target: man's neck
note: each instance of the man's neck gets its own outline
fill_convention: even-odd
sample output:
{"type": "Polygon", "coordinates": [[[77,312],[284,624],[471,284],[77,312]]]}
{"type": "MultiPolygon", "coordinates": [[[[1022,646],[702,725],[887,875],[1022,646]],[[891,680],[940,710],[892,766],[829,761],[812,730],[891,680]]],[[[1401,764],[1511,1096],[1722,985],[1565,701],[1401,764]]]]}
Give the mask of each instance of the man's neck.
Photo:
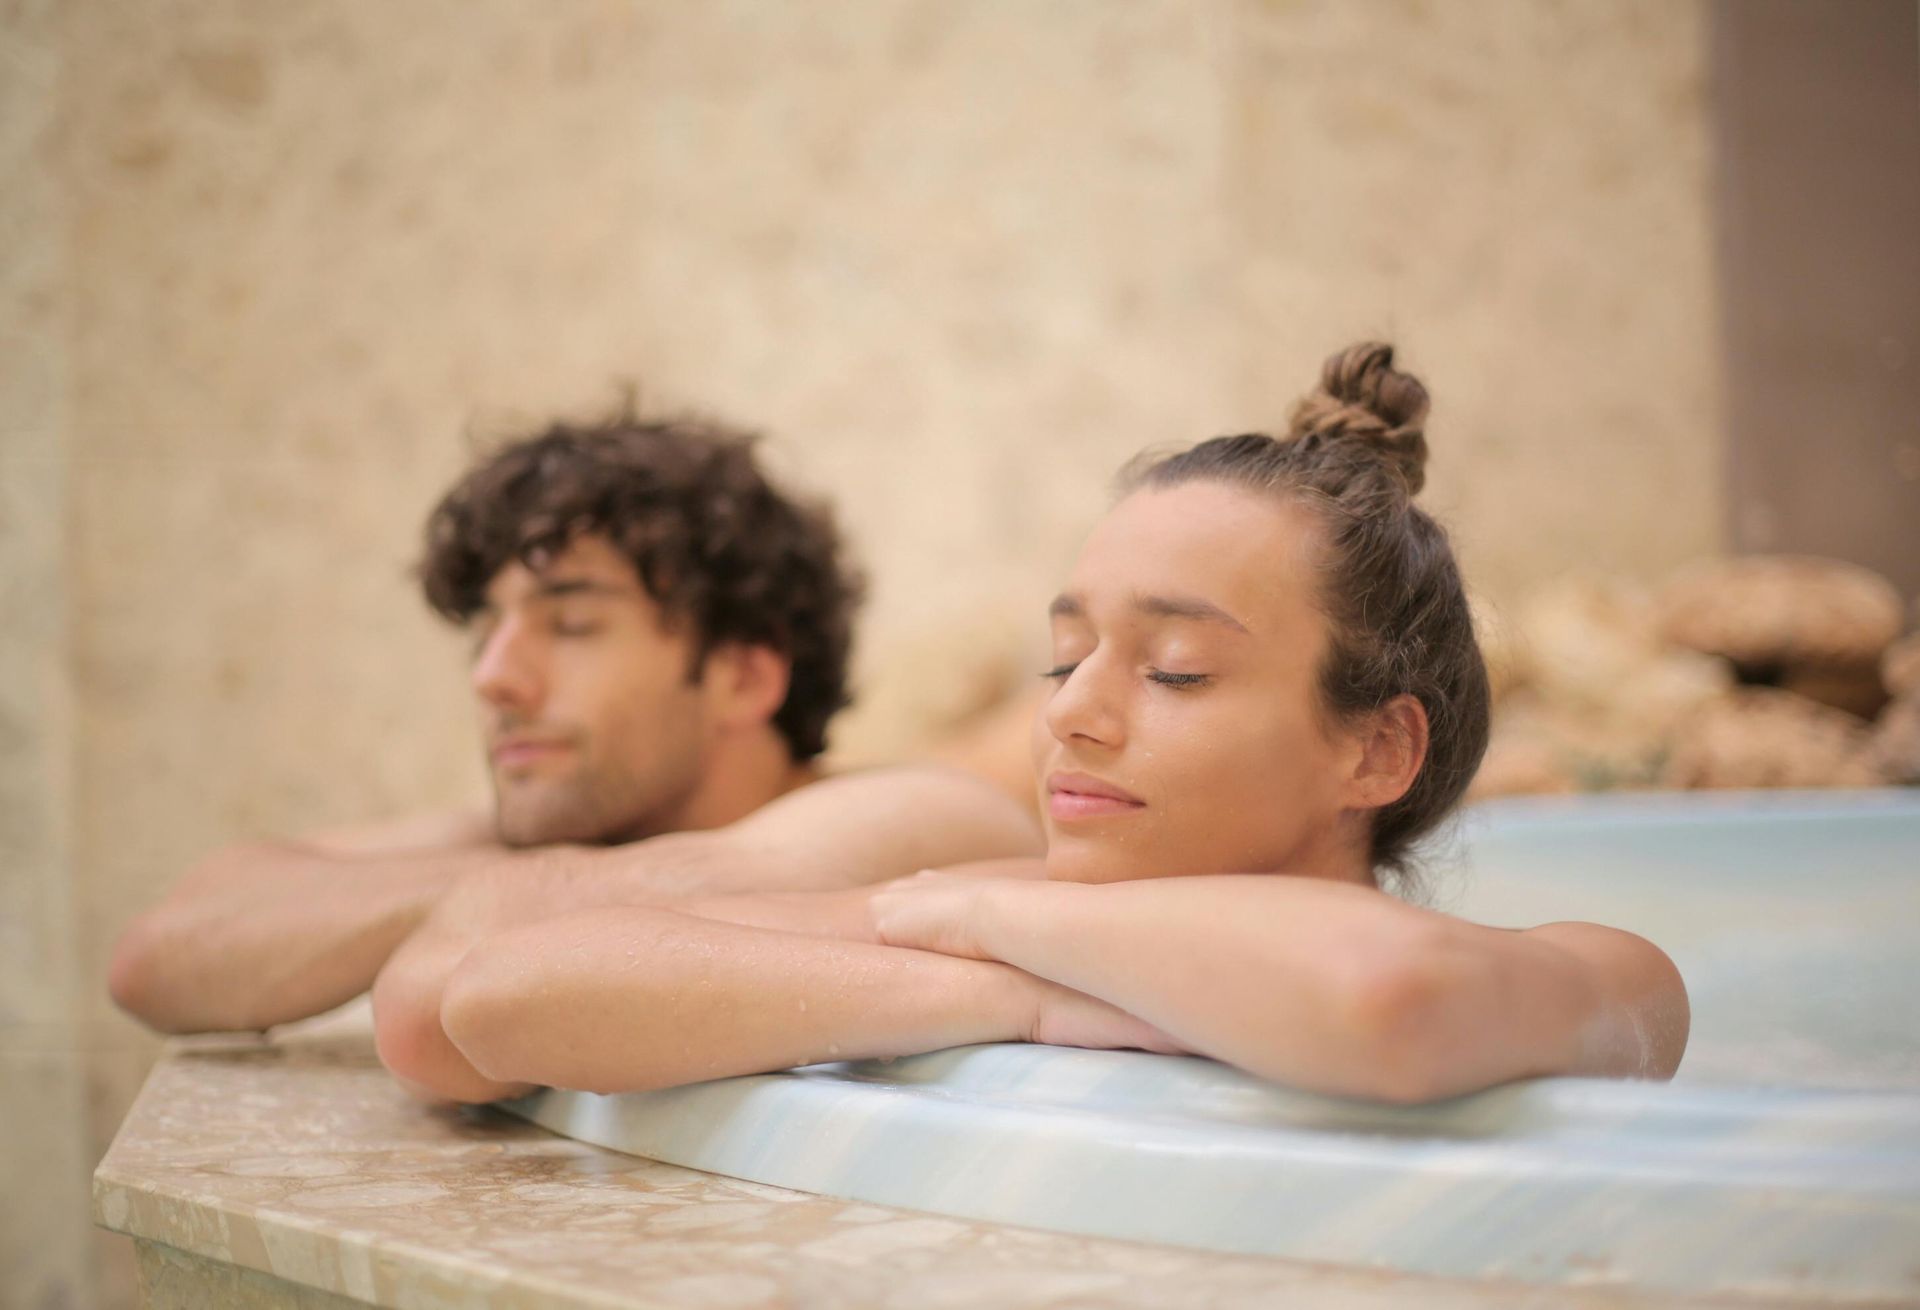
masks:
{"type": "Polygon", "coordinates": [[[763,732],[722,739],[716,743],[702,784],[673,815],[667,830],[689,831],[719,828],[738,821],[781,796],[818,779],[821,773],[815,764],[794,762],[783,737],[770,729],[763,732]]]}

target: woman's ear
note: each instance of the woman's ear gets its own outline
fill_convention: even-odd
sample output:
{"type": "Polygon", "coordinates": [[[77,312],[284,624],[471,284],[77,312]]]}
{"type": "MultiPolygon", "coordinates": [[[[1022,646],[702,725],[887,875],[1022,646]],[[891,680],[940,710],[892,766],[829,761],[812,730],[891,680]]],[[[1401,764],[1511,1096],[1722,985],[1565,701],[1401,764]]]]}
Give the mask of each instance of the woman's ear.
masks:
{"type": "Polygon", "coordinates": [[[791,659],[768,645],[726,642],[709,653],[702,680],[718,723],[729,729],[753,729],[767,724],[784,704],[790,687],[791,659]]]}
{"type": "Polygon", "coordinates": [[[1400,694],[1371,715],[1359,732],[1360,756],[1347,787],[1349,808],[1378,809],[1400,799],[1412,786],[1424,762],[1429,742],[1429,722],[1423,704],[1411,694],[1400,694]]]}

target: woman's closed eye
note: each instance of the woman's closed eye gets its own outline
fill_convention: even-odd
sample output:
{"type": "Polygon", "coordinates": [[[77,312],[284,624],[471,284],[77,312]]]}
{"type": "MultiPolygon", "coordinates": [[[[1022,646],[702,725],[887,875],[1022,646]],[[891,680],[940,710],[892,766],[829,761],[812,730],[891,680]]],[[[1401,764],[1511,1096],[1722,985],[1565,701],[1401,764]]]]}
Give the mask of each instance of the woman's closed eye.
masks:
{"type": "MultiPolygon", "coordinates": [[[[1197,673],[1180,673],[1151,668],[1146,671],[1147,679],[1160,685],[1176,688],[1189,688],[1203,686],[1212,681],[1212,675],[1197,673]]],[[[1041,673],[1042,678],[1056,681],[1063,680],[1071,675],[1078,666],[1078,662],[1060,664],[1041,673]]]]}

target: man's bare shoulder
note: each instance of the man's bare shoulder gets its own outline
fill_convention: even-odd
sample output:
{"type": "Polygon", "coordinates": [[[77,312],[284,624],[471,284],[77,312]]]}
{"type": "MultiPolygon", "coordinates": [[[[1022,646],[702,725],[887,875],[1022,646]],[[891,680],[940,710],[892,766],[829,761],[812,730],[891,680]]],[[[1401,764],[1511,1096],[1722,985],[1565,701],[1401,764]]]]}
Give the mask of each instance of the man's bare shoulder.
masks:
{"type": "Polygon", "coordinates": [[[1038,828],[1018,805],[1012,804],[1002,791],[975,774],[954,766],[929,761],[824,772],[819,778],[772,801],[734,826],[745,829],[763,821],[781,821],[792,815],[844,816],[871,819],[880,813],[890,818],[915,805],[926,806],[930,815],[968,814],[1018,819],[1037,834],[1038,828]]]}
{"type": "Polygon", "coordinates": [[[829,866],[803,876],[815,886],[839,882],[863,883],[972,860],[1034,855],[1044,847],[1037,820],[996,788],[967,772],[937,764],[910,764],[875,768],[827,776],[784,795],[731,826],[728,837],[755,849],[783,852],[788,866],[797,867],[810,856],[829,866]]]}

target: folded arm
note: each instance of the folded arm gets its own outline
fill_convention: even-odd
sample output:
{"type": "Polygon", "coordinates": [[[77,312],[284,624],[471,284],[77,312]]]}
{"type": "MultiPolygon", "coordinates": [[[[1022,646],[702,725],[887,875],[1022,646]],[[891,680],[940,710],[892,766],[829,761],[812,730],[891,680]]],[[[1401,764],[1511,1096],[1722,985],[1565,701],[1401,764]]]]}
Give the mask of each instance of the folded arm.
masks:
{"type": "Polygon", "coordinates": [[[442,1012],[446,1030],[477,1074],[499,1086],[538,1084],[604,1092],[650,1089],[830,1060],[891,1056],[975,1042],[1024,1039],[1035,1020],[1031,981],[1007,965],[699,918],[665,910],[624,909],[595,915],[567,916],[488,941],[467,956],[447,984],[442,1012]]]}
{"type": "MultiPolygon", "coordinates": [[[[838,892],[719,897],[682,902],[672,910],[629,907],[560,917],[488,938],[468,951],[444,984],[441,1018],[458,1058],[437,1064],[414,1090],[455,1100],[488,1100],[541,1084],[605,1092],[643,1090],[835,1059],[891,1057],[986,1041],[1041,1041],[1072,1045],[1177,1050],[1166,1036],[1105,1003],[1003,964],[878,944],[868,904],[878,888],[838,892]]],[[[975,868],[1009,873],[1004,861],[975,868]]]]}
{"type": "Polygon", "coordinates": [[[1425,1101],[1536,1074],[1671,1077],[1684,1049],[1689,1020],[1684,985],[1664,953],[1632,934],[1588,924],[1554,924],[1522,932],[1489,928],[1404,904],[1372,889],[1283,876],[1245,875],[1144,881],[1101,886],[997,881],[970,887],[933,879],[880,897],[874,909],[882,939],[999,960],[1105,1000],[1166,1032],[1181,1045],[1269,1078],[1308,1089],[1401,1102],[1425,1101]]]}
{"type": "MultiPolygon", "coordinates": [[[[478,940],[569,913],[674,905],[691,896],[744,895],[726,916],[762,923],[769,905],[782,925],[794,926],[784,901],[832,906],[836,898],[790,895],[805,890],[849,890],[936,864],[1032,855],[1040,846],[1037,826],[1017,805],[977,779],[941,767],[878,771],[822,781],[783,798],[724,830],[669,835],[613,851],[581,853],[563,869],[534,878],[484,877],[464,881],[442,899],[424,925],[393,956],[374,983],[376,1034],[381,1058],[405,1086],[432,1098],[485,1101],[519,1090],[512,1082],[479,1076],[444,1031],[442,1000],[449,977],[478,940]]],[[[853,900],[841,896],[837,922],[844,923],[853,900]]],[[[856,916],[865,925],[864,901],[856,916]]],[[[799,931],[822,931],[811,922],[799,931]]]]}

